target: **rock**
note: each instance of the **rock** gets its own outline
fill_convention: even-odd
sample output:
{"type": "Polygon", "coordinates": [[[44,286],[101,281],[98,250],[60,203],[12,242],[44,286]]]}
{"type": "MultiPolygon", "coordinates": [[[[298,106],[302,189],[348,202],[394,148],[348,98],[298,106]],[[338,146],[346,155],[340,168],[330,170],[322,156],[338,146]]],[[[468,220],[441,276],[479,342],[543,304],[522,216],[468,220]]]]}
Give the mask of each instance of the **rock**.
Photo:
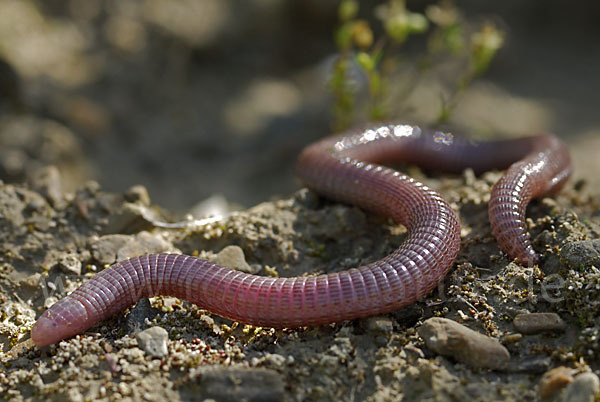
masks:
{"type": "Polygon", "coordinates": [[[152,215],[151,209],[141,204],[124,202],[118,209],[110,214],[107,225],[103,229],[103,234],[124,233],[129,234],[136,233],[143,230],[150,230],[155,226],[148,220],[148,215],[152,215]]]}
{"type": "Polygon", "coordinates": [[[111,264],[117,261],[141,255],[148,254],[176,251],[171,244],[158,235],[143,231],[134,236],[124,235],[106,235],[99,238],[91,244],[92,256],[102,264],[111,264]]]}
{"type": "MultiPolygon", "coordinates": [[[[34,341],[30,338],[23,341],[21,341],[12,347],[7,353],[12,359],[16,359],[22,355],[23,355],[35,347],[34,341]]],[[[5,347],[8,346],[8,342],[6,342],[5,347]]],[[[14,363],[10,366],[14,367],[14,363]]],[[[6,350],[4,347],[2,350],[6,350]]]]}
{"type": "Polygon", "coordinates": [[[171,244],[159,236],[145,231],[142,231],[135,236],[132,240],[128,242],[119,249],[117,253],[117,260],[121,260],[146,254],[153,254],[171,251],[175,251],[171,244]]]}
{"type": "Polygon", "coordinates": [[[167,331],[161,327],[152,327],[137,334],[136,337],[139,347],[145,351],[148,354],[154,357],[161,358],[167,355],[168,353],[167,345],[168,335],[167,331]]]}
{"type": "Polygon", "coordinates": [[[50,250],[45,256],[42,265],[48,269],[50,269],[56,266],[66,273],[69,274],[81,275],[82,265],[81,261],[81,257],[77,254],[56,250],[50,250]]]}
{"type": "Polygon", "coordinates": [[[501,343],[505,345],[518,342],[522,339],[522,334],[518,333],[510,333],[512,334],[507,334],[502,337],[501,339],[501,343]]]}
{"type": "Polygon", "coordinates": [[[147,326],[146,319],[151,320],[159,314],[160,310],[152,307],[149,299],[144,297],[140,299],[137,303],[131,310],[126,319],[126,325],[130,333],[134,333],[146,328],[147,326]]]}
{"type": "Polygon", "coordinates": [[[215,194],[193,206],[189,211],[192,216],[196,218],[202,218],[220,216],[226,216],[230,211],[229,204],[224,196],[220,194],[215,194]]]}
{"type": "Polygon", "coordinates": [[[539,388],[541,399],[547,399],[556,396],[565,386],[573,381],[573,376],[574,370],[570,368],[562,366],[560,366],[546,372],[542,377],[540,381],[539,388]]]}
{"type": "Polygon", "coordinates": [[[516,307],[518,308],[507,307],[504,312],[505,314],[514,319],[517,315],[530,313],[530,311],[524,308],[516,307]]]}
{"type": "Polygon", "coordinates": [[[48,189],[58,189],[62,187],[61,183],[71,188],[76,187],[83,177],[88,176],[87,168],[88,164],[84,162],[83,152],[76,135],[65,126],[52,120],[41,118],[29,113],[20,113],[11,116],[5,115],[0,121],[0,170],[5,179],[15,182],[27,181],[31,184],[40,184],[45,182],[44,186],[49,185],[48,189]],[[62,174],[62,180],[54,181],[58,176],[49,176],[45,173],[54,175],[53,171],[44,173],[45,167],[54,165],[62,174]],[[39,173],[46,177],[39,183],[39,173]]]}
{"type": "Polygon", "coordinates": [[[87,192],[90,196],[94,196],[99,195],[99,194],[101,190],[101,184],[96,181],[92,180],[88,180],[82,185],[81,190],[83,190],[87,192]]]}
{"type": "Polygon", "coordinates": [[[82,264],[77,255],[76,254],[64,253],[61,257],[58,262],[59,267],[66,273],[71,273],[77,275],[81,275],[82,268],[82,264]]]}
{"type": "Polygon", "coordinates": [[[509,364],[506,371],[522,373],[535,374],[540,374],[546,372],[549,368],[552,362],[551,357],[547,356],[528,356],[521,359],[513,364],[509,364]]]}
{"type": "Polygon", "coordinates": [[[150,197],[148,192],[146,188],[142,185],[134,185],[127,190],[124,195],[125,200],[131,203],[138,203],[144,206],[150,206],[150,197]]]}
{"type": "Polygon", "coordinates": [[[287,360],[285,356],[278,354],[266,353],[264,357],[265,362],[267,362],[272,366],[280,369],[284,367],[285,365],[287,360]]]}
{"type": "MultiPolygon", "coordinates": [[[[562,268],[564,267],[560,260],[560,257],[557,255],[546,255],[545,260],[541,267],[540,267],[543,271],[546,276],[554,275],[559,273],[562,268]]],[[[552,244],[552,242],[545,242],[542,244],[552,244]]]]}
{"type": "MultiPolygon", "coordinates": [[[[21,279],[18,280],[18,283],[23,286],[26,286],[31,288],[35,288],[39,287],[43,280],[42,278],[42,274],[40,273],[34,273],[34,274],[26,276],[25,278],[21,279]]],[[[54,283],[50,281],[48,281],[48,287],[53,287],[54,283]]]]}
{"type": "Polygon", "coordinates": [[[575,378],[564,390],[561,400],[563,402],[594,402],[600,390],[600,381],[597,375],[591,372],[588,372],[577,375],[575,378]]]}
{"type": "Polygon", "coordinates": [[[434,317],[425,321],[418,331],[419,335],[423,338],[429,348],[439,354],[452,357],[458,361],[471,367],[480,368],[487,368],[496,370],[505,368],[510,358],[508,350],[495,339],[479,333],[449,319],[434,317]]]}
{"type": "Polygon", "coordinates": [[[315,209],[318,207],[320,199],[319,195],[315,192],[307,188],[303,188],[299,190],[294,194],[294,200],[308,209],[315,209]]]}
{"type": "Polygon", "coordinates": [[[182,400],[196,400],[200,395],[202,400],[213,399],[223,402],[244,400],[249,402],[260,401],[284,401],[284,382],[281,374],[273,370],[263,368],[227,367],[200,367],[190,371],[190,381],[186,382],[180,389],[182,400]]]}
{"type": "Polygon", "coordinates": [[[536,334],[542,332],[555,332],[564,331],[566,326],[563,320],[555,313],[532,313],[528,314],[520,314],[515,317],[513,321],[513,325],[517,331],[523,334],[536,334]]]}
{"type": "Polygon", "coordinates": [[[65,207],[66,203],[63,192],[60,173],[57,167],[52,165],[51,165],[38,169],[32,176],[30,180],[31,187],[45,197],[55,209],[61,209],[65,207]]]}
{"type": "Polygon", "coordinates": [[[409,359],[409,361],[415,361],[419,359],[423,359],[426,357],[425,356],[422,350],[414,346],[409,344],[402,349],[400,353],[400,356],[404,358],[409,359]]]}
{"type": "Polygon", "coordinates": [[[561,248],[561,261],[570,268],[576,270],[580,269],[580,267],[587,267],[593,265],[597,267],[600,266],[600,239],[596,239],[592,240],[588,240],[572,242],[561,248]]]}
{"type": "Polygon", "coordinates": [[[375,335],[390,335],[393,329],[393,325],[392,321],[389,317],[385,316],[375,316],[362,319],[360,322],[361,325],[366,331],[375,335]]]}
{"type": "Polygon", "coordinates": [[[254,271],[246,261],[245,256],[243,251],[240,247],[235,245],[231,245],[224,248],[218,253],[215,259],[215,263],[222,266],[236,270],[248,273],[254,273],[254,271]]]}
{"type": "Polygon", "coordinates": [[[106,235],[101,237],[90,245],[92,252],[92,256],[102,265],[116,263],[118,252],[125,244],[131,240],[131,236],[123,235],[106,235]]]}

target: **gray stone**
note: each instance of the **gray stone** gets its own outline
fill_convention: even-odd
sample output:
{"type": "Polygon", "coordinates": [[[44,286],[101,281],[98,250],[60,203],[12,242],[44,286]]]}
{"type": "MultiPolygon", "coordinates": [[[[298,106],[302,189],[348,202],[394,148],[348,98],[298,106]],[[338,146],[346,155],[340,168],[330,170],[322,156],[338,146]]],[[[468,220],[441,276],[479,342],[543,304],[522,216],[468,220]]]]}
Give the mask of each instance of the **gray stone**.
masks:
{"type": "Polygon", "coordinates": [[[155,225],[147,219],[147,215],[151,215],[149,208],[138,203],[132,203],[124,202],[118,209],[110,214],[107,225],[103,229],[103,234],[122,233],[136,233],[143,230],[151,230],[155,225]]]}
{"type": "Polygon", "coordinates": [[[591,372],[586,372],[576,376],[573,382],[566,387],[562,395],[561,402],[594,402],[600,390],[600,381],[597,375],[591,372]]]}
{"type": "Polygon", "coordinates": [[[509,364],[506,371],[515,372],[525,373],[532,374],[540,374],[545,372],[549,369],[552,362],[551,357],[547,356],[528,356],[519,360],[513,364],[509,364]]]}
{"type": "Polygon", "coordinates": [[[159,236],[148,232],[143,231],[134,236],[126,235],[106,235],[99,238],[91,244],[92,256],[102,264],[111,264],[117,261],[145,254],[159,253],[172,251],[176,251],[171,244],[159,236]]]}
{"type": "Polygon", "coordinates": [[[159,314],[160,310],[152,307],[149,299],[144,297],[139,300],[136,304],[130,311],[126,318],[126,325],[130,333],[134,333],[142,330],[147,328],[146,319],[151,320],[159,314]]]}
{"type": "Polygon", "coordinates": [[[592,240],[588,240],[572,242],[561,248],[561,261],[572,269],[577,270],[581,267],[588,267],[592,265],[600,268],[600,239],[596,239],[592,240]]]}
{"type": "Polygon", "coordinates": [[[402,349],[400,353],[400,356],[410,360],[408,361],[415,361],[419,359],[424,359],[425,357],[423,351],[419,348],[413,345],[409,344],[402,349]]]}
{"type": "Polygon", "coordinates": [[[318,207],[320,199],[319,195],[315,192],[306,188],[299,189],[294,195],[294,199],[295,201],[309,209],[315,209],[318,207]]]}
{"type": "Polygon", "coordinates": [[[51,166],[46,166],[36,171],[30,179],[32,188],[44,196],[55,209],[61,209],[65,207],[66,203],[63,192],[60,173],[57,167],[50,165],[51,166]]]}
{"type": "Polygon", "coordinates": [[[148,354],[154,357],[161,358],[167,355],[168,353],[167,345],[168,335],[167,331],[161,327],[152,327],[137,334],[136,337],[139,347],[145,351],[148,354]]]}
{"type": "Polygon", "coordinates": [[[125,235],[105,235],[93,242],[90,247],[92,251],[92,256],[101,264],[111,264],[116,262],[118,253],[121,248],[131,240],[131,236],[125,235]]]}
{"type": "Polygon", "coordinates": [[[58,262],[59,267],[66,273],[71,273],[77,275],[81,275],[82,268],[82,264],[77,255],[76,254],[64,253],[60,258],[58,262]]]}
{"type": "Polygon", "coordinates": [[[224,196],[220,194],[215,194],[193,206],[189,211],[192,216],[196,218],[202,218],[218,216],[226,216],[230,211],[229,204],[224,196]]]}
{"type": "Polygon", "coordinates": [[[508,350],[497,340],[470,329],[454,321],[444,318],[433,317],[425,321],[418,331],[419,335],[423,338],[430,349],[439,354],[452,357],[459,362],[471,367],[480,368],[487,368],[497,370],[505,368],[510,358],[508,350]]]}
{"type": "Polygon", "coordinates": [[[144,206],[150,206],[150,197],[146,188],[142,185],[135,185],[130,187],[124,195],[125,200],[131,203],[138,203],[144,206]]]}
{"type": "Polygon", "coordinates": [[[119,249],[117,253],[117,260],[121,260],[146,254],[151,254],[174,251],[172,245],[159,236],[145,231],[142,231],[136,235],[132,240],[128,242],[119,249]]]}
{"type": "Polygon", "coordinates": [[[564,331],[566,325],[557,313],[530,313],[528,314],[520,314],[515,317],[513,321],[513,325],[517,331],[523,334],[535,334],[543,332],[557,332],[564,331]]]}
{"type": "Polygon", "coordinates": [[[503,345],[507,345],[513,343],[519,342],[522,339],[523,335],[519,333],[511,333],[504,335],[500,340],[503,345]]]}
{"type": "Polygon", "coordinates": [[[77,254],[56,250],[51,250],[44,256],[43,266],[49,269],[55,267],[55,266],[61,269],[64,273],[70,274],[81,275],[82,268],[81,257],[77,254]]]}
{"type": "Polygon", "coordinates": [[[281,374],[271,369],[259,368],[231,367],[200,367],[191,371],[189,381],[182,385],[180,392],[181,400],[203,400],[211,398],[223,402],[236,401],[261,402],[280,401],[284,400],[284,382],[281,374]]]}
{"type": "Polygon", "coordinates": [[[224,248],[218,253],[215,259],[215,263],[225,267],[248,273],[254,273],[253,270],[247,262],[246,263],[244,252],[240,247],[235,245],[231,245],[224,248]]]}
{"type": "Polygon", "coordinates": [[[361,320],[361,326],[368,332],[377,335],[390,335],[393,329],[393,325],[392,321],[389,317],[385,316],[374,316],[372,317],[368,317],[361,320]]]}

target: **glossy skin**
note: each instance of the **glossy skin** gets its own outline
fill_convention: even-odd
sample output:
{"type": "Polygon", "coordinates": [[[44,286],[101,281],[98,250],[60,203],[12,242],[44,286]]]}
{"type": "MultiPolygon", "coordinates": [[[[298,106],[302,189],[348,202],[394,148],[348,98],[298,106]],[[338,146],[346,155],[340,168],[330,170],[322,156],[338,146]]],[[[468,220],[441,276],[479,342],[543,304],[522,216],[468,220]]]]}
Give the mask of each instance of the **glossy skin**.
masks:
{"type": "Polygon", "coordinates": [[[572,170],[570,157],[566,146],[554,136],[548,135],[530,137],[526,144],[530,149],[526,157],[511,165],[504,176],[497,182],[492,191],[488,208],[489,218],[493,233],[501,249],[512,258],[516,258],[521,264],[531,266],[539,263],[539,257],[533,250],[525,221],[525,212],[527,204],[532,199],[557,192],[570,176],[572,170]]]}
{"type": "Polygon", "coordinates": [[[460,230],[457,216],[439,194],[407,176],[378,164],[399,160],[436,170],[459,171],[470,165],[477,173],[493,168],[505,168],[514,161],[518,160],[494,189],[495,199],[490,202],[490,217],[501,248],[524,264],[536,261],[524,223],[524,210],[529,199],[558,189],[570,174],[570,163],[566,149],[555,137],[546,135],[514,140],[476,144],[463,139],[455,139],[450,133],[426,132],[417,127],[406,125],[389,125],[374,129],[350,132],[338,137],[322,140],[306,148],[298,158],[297,174],[306,185],[324,196],[390,217],[407,228],[408,236],[402,245],[387,257],[367,265],[336,273],[309,277],[273,278],[246,274],[189,256],[162,254],[137,257],[116,263],[100,273],[44,312],[32,329],[31,337],[38,346],[48,345],[79,333],[136,302],[139,298],[157,295],[171,295],[190,301],[218,315],[254,325],[280,328],[317,325],[390,312],[423,298],[442,280],[452,266],[460,245],[460,230]]]}

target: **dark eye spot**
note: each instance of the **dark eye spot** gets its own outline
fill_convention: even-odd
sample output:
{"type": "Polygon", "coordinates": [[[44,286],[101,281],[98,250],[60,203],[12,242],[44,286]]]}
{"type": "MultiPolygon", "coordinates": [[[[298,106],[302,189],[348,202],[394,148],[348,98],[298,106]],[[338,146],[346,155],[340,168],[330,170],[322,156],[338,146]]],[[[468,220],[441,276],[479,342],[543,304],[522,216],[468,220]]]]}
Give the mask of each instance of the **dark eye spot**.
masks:
{"type": "Polygon", "coordinates": [[[52,326],[55,327],[58,325],[56,322],[52,322],[52,326]]]}

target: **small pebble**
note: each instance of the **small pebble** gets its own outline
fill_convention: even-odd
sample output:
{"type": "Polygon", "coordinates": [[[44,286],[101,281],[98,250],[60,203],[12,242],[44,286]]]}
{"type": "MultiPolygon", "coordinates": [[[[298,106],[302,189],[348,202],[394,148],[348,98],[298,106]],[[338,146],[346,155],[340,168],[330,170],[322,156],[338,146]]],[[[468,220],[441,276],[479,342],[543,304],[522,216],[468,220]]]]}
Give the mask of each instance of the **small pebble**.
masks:
{"type": "Polygon", "coordinates": [[[452,357],[458,361],[472,367],[478,368],[503,369],[507,364],[510,358],[508,350],[495,339],[484,335],[468,328],[452,320],[444,318],[434,317],[425,321],[418,331],[419,335],[423,338],[429,348],[439,354],[452,357]]]}
{"type": "Polygon", "coordinates": [[[579,270],[581,266],[588,267],[592,265],[596,266],[600,266],[600,239],[590,240],[578,241],[569,243],[562,247],[560,254],[561,254],[561,261],[572,269],[579,270]]]}
{"type": "Polygon", "coordinates": [[[552,361],[551,357],[547,356],[528,356],[518,360],[518,361],[513,364],[511,364],[507,367],[507,371],[531,374],[541,374],[546,372],[550,368],[552,361]]]}
{"type": "Polygon", "coordinates": [[[147,211],[153,211],[141,203],[134,203],[124,202],[118,207],[109,209],[110,213],[108,219],[107,225],[103,228],[102,233],[107,234],[119,233],[130,234],[136,233],[145,230],[151,230],[154,225],[146,219],[146,215],[152,215],[152,212],[147,213],[147,211]]]}
{"type": "Polygon", "coordinates": [[[141,298],[137,303],[130,311],[126,319],[126,325],[130,333],[131,332],[136,332],[142,329],[146,328],[146,319],[151,320],[159,314],[160,310],[152,307],[150,302],[148,298],[141,298]]]}
{"type": "Polygon", "coordinates": [[[45,166],[34,173],[31,179],[31,187],[45,197],[55,209],[60,209],[64,208],[66,204],[62,188],[62,182],[60,173],[57,167],[52,165],[48,166],[45,166]]]}
{"type": "Polygon", "coordinates": [[[189,211],[189,212],[193,217],[201,219],[202,218],[222,216],[226,216],[230,211],[229,204],[227,200],[223,195],[219,194],[215,194],[200,202],[193,206],[189,211]]]}
{"type": "Polygon", "coordinates": [[[111,264],[117,261],[117,254],[120,249],[131,240],[131,236],[125,235],[116,234],[112,235],[106,235],[101,237],[91,244],[92,256],[96,260],[101,264],[111,264]]]}
{"type": "Polygon", "coordinates": [[[104,235],[91,244],[92,255],[100,264],[111,264],[117,261],[145,254],[150,254],[176,251],[171,243],[167,242],[160,236],[144,231],[142,231],[134,236],[117,234],[113,235],[104,235]]]}
{"type": "MultiPolygon", "coordinates": [[[[21,285],[30,286],[28,287],[34,288],[38,287],[42,281],[42,274],[40,273],[35,273],[24,278],[19,281],[21,285]]],[[[55,290],[56,288],[53,282],[49,281],[48,281],[46,285],[50,290],[55,290]]]]}
{"type": "Polygon", "coordinates": [[[517,342],[521,340],[522,338],[522,334],[518,333],[512,333],[510,334],[506,334],[506,335],[502,337],[501,342],[505,345],[517,342]]]}
{"type": "Polygon", "coordinates": [[[285,384],[283,375],[274,370],[262,368],[249,368],[238,366],[227,367],[211,366],[202,366],[191,370],[189,376],[190,380],[183,384],[178,390],[181,400],[205,400],[212,399],[220,401],[280,401],[285,400],[285,384]]]}
{"type": "Polygon", "coordinates": [[[520,314],[515,317],[513,321],[513,325],[518,332],[529,335],[544,332],[557,332],[564,331],[566,325],[557,313],[531,313],[529,314],[520,314]]]}
{"type": "Polygon", "coordinates": [[[130,187],[124,195],[125,200],[129,202],[138,203],[145,206],[150,206],[150,197],[146,188],[142,185],[135,185],[130,187]]]}
{"type": "Polygon", "coordinates": [[[421,349],[409,344],[409,345],[405,346],[400,353],[400,356],[413,361],[425,358],[425,356],[422,350],[421,349]]]}
{"type": "Polygon", "coordinates": [[[319,204],[320,198],[316,192],[312,191],[307,188],[303,188],[294,194],[294,199],[304,206],[309,209],[316,209],[319,204]]]}
{"type": "Polygon", "coordinates": [[[254,273],[253,269],[249,265],[246,261],[244,253],[242,249],[238,246],[234,245],[230,245],[222,249],[217,255],[215,259],[215,263],[222,266],[243,272],[250,273],[254,273]]]}
{"type": "Polygon", "coordinates": [[[362,327],[368,332],[377,335],[389,335],[393,330],[393,325],[392,321],[389,317],[385,316],[375,316],[371,317],[365,318],[360,321],[362,327]]]}
{"type": "Polygon", "coordinates": [[[516,307],[515,308],[511,307],[507,307],[505,310],[505,313],[510,317],[514,319],[517,315],[530,313],[530,311],[524,308],[516,307]]]}
{"type": "Polygon", "coordinates": [[[71,274],[80,275],[82,268],[81,260],[84,259],[81,255],[70,252],[66,252],[58,250],[51,250],[46,253],[42,264],[46,269],[50,269],[56,267],[60,269],[67,274],[71,274]]]}
{"type": "Polygon", "coordinates": [[[167,345],[168,335],[167,331],[161,327],[152,327],[137,334],[136,337],[139,347],[145,351],[148,354],[154,357],[161,358],[167,355],[168,353],[167,345]]]}
{"type": "Polygon", "coordinates": [[[111,344],[105,341],[102,341],[100,344],[104,350],[105,352],[110,353],[113,351],[113,348],[111,344]]]}
{"type": "Polygon", "coordinates": [[[73,254],[65,253],[60,256],[58,263],[59,267],[65,272],[77,275],[81,275],[82,264],[77,255],[73,254]]]}
{"type": "Polygon", "coordinates": [[[175,251],[172,245],[160,236],[146,231],[139,232],[141,233],[136,234],[133,240],[128,242],[119,249],[117,253],[117,260],[121,260],[141,255],[175,251]]]}
{"type": "Polygon", "coordinates": [[[8,351],[8,356],[12,357],[11,358],[15,359],[35,347],[35,345],[31,339],[27,339],[27,340],[19,342],[8,351]]]}
{"type": "Polygon", "coordinates": [[[547,399],[556,396],[565,386],[573,381],[573,369],[564,366],[560,366],[547,371],[541,378],[539,386],[540,395],[542,399],[547,399]]]}
{"type": "Polygon", "coordinates": [[[130,385],[124,382],[120,382],[118,386],[120,394],[125,396],[130,395],[132,391],[130,385]]]}
{"type": "Polygon", "coordinates": [[[275,367],[280,368],[284,366],[286,361],[285,357],[279,354],[275,354],[267,353],[265,356],[265,361],[267,361],[273,365],[275,367]]]}
{"type": "Polygon", "coordinates": [[[600,390],[600,381],[597,375],[591,372],[588,372],[577,375],[575,378],[564,390],[561,400],[563,402],[594,402],[600,390]]]}

